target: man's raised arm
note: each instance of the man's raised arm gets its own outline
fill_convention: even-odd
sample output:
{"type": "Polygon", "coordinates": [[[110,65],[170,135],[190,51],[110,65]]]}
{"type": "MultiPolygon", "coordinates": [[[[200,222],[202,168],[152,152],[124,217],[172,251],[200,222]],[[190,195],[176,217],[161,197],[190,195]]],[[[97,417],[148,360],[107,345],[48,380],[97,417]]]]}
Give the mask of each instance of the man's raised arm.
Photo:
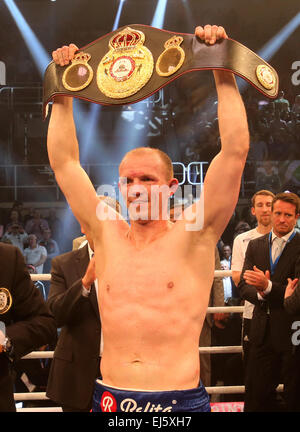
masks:
{"type": "MultiPolygon", "coordinates": [[[[73,117],[73,98],[69,97],[57,96],[54,100],[48,130],[47,142],[48,154],[51,167],[54,171],[57,182],[69,204],[75,216],[81,225],[88,229],[96,218],[96,208],[99,203],[95,190],[88,176],[80,164],[78,144],[76,134],[76,130],[73,117]]],[[[54,61],[61,66],[69,63],[77,49],[75,45],[71,44],[70,46],[61,48],[52,53],[54,61]]]]}
{"type": "MultiPolygon", "coordinates": [[[[249,136],[247,118],[245,108],[241,96],[237,87],[234,75],[230,72],[219,70],[214,70],[214,75],[218,99],[218,113],[219,129],[221,141],[221,150],[211,163],[205,178],[203,192],[204,190],[204,229],[210,229],[215,241],[217,241],[226,227],[235,208],[239,194],[241,180],[249,148],[249,136]]],[[[217,40],[228,37],[223,27],[212,26],[196,27],[195,34],[207,43],[212,44],[217,40]]],[[[201,211],[201,205],[196,211],[201,211]]]]}

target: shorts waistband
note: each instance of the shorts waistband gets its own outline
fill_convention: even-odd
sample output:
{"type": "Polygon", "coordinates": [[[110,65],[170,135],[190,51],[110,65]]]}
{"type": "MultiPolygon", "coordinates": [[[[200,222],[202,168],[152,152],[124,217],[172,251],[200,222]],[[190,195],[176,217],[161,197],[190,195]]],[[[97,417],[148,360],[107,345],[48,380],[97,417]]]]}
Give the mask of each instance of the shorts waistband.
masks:
{"type": "Polygon", "coordinates": [[[95,383],[95,387],[92,412],[177,412],[206,411],[210,411],[209,397],[201,381],[199,386],[195,388],[184,390],[142,390],[121,388],[105,384],[101,379],[97,379],[95,383]]]}

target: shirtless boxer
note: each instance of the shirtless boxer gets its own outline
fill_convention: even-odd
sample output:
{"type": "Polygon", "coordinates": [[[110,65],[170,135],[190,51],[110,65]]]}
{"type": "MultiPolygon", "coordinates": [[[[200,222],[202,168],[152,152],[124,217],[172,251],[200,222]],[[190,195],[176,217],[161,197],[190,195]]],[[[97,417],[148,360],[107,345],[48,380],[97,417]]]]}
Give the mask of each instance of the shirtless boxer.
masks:
{"type": "MultiPolygon", "coordinates": [[[[54,99],[48,133],[48,155],[58,183],[80,224],[86,227],[94,240],[96,264],[96,276],[100,282],[98,292],[104,343],[104,349],[101,364],[102,381],[96,380],[93,410],[146,411],[209,411],[209,400],[206,392],[199,380],[200,373],[198,343],[203,321],[205,316],[214,275],[215,247],[232,214],[238,199],[241,179],[249,147],[249,138],[246,112],[232,72],[213,71],[218,95],[218,115],[222,149],[211,163],[204,182],[204,225],[198,230],[187,230],[187,220],[183,219],[174,224],[162,217],[162,207],[166,208],[166,203],[161,201],[160,218],[150,219],[151,188],[166,185],[170,188],[169,196],[176,190],[178,182],[173,176],[171,163],[154,149],[142,148],[125,155],[119,167],[120,189],[127,205],[140,210],[141,218],[132,218],[130,226],[122,219],[100,221],[99,201],[91,181],[81,166],[72,109],[72,98],[59,96],[54,99]]],[[[208,44],[213,44],[219,39],[228,37],[222,27],[208,26],[195,28],[195,34],[208,44]]],[[[67,65],[77,49],[72,43],[53,52],[53,60],[60,66],[67,65]]],[[[202,211],[198,201],[192,208],[195,215],[202,211]]]]}

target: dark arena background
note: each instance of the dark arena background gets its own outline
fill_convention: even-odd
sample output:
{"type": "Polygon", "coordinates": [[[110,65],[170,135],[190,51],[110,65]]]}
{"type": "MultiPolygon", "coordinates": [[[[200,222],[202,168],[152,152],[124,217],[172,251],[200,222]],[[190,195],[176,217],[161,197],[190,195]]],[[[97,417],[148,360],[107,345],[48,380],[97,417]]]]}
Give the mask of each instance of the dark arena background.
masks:
{"type": "MultiPolygon", "coordinates": [[[[268,189],[276,193],[287,190],[300,194],[300,15],[299,0],[32,0],[1,0],[0,5],[0,240],[9,242],[5,234],[10,223],[20,223],[26,231],[26,223],[34,218],[46,221],[58,248],[56,254],[72,250],[72,239],[81,235],[80,228],[56,183],[47,155],[46,140],[49,116],[43,121],[42,113],[43,76],[54,49],[72,42],[82,47],[117,28],[132,24],[144,24],[175,32],[193,33],[196,25],[215,24],[223,26],[231,38],[241,43],[259,55],[274,67],[279,77],[279,93],[276,100],[269,99],[240,78],[236,78],[247,110],[251,138],[250,149],[242,180],[238,204],[230,222],[222,235],[223,243],[231,246],[239,223],[244,222],[252,229],[256,224],[250,212],[250,198],[257,190],[268,189]]],[[[182,76],[147,99],[135,104],[120,106],[103,106],[76,99],[76,123],[82,163],[96,189],[103,184],[112,185],[117,192],[118,176],[118,165],[126,151],[139,146],[149,146],[161,149],[169,155],[174,163],[175,174],[182,185],[190,185],[192,195],[203,181],[208,165],[220,148],[217,113],[217,99],[212,71],[195,71],[182,76]]],[[[42,272],[50,273],[51,261],[49,257],[42,272]]],[[[225,400],[242,401],[240,396],[233,395],[225,400]]],[[[46,282],[43,293],[47,297],[46,282]]]]}

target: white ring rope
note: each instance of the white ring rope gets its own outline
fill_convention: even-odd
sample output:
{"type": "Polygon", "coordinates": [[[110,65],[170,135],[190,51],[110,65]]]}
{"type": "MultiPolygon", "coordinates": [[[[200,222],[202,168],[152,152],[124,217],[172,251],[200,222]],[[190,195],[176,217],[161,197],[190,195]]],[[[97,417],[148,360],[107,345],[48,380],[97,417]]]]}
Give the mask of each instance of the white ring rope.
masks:
{"type": "MultiPolygon", "coordinates": [[[[203,354],[209,354],[230,353],[241,353],[242,351],[242,347],[240,346],[216,346],[212,347],[199,347],[199,352],[203,354]]],[[[54,351],[34,351],[22,357],[22,359],[52,359],[54,355],[54,351]]]]}
{"type": "MultiPolygon", "coordinates": [[[[217,386],[215,387],[206,387],[206,390],[208,394],[233,394],[237,393],[242,394],[245,392],[245,386],[217,386]]],[[[30,393],[15,393],[14,396],[15,401],[36,400],[51,400],[47,397],[45,392],[34,392],[30,393]]],[[[282,392],[283,390],[283,384],[279,384],[276,390],[278,392],[282,392]]]]}
{"type": "MultiPolygon", "coordinates": [[[[43,281],[41,280],[47,281],[51,280],[51,274],[30,274],[32,280],[35,281],[43,281]]],[[[216,270],[214,273],[215,278],[219,278],[228,277],[232,276],[232,271],[230,270],[216,270]]]]}

